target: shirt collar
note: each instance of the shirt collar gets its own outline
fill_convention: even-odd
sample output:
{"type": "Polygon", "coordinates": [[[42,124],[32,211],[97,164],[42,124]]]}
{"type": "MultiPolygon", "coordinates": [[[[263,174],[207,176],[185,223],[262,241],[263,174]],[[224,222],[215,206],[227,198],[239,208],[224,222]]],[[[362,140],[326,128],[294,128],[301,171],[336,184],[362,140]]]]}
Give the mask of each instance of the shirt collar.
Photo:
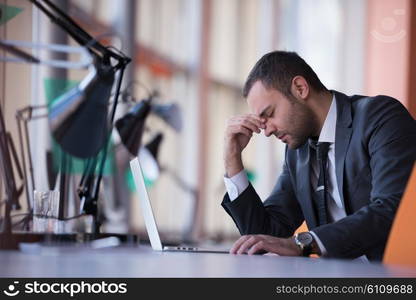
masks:
{"type": "Polygon", "coordinates": [[[337,115],[336,98],[334,94],[333,95],[332,102],[324,123],[319,136],[318,142],[326,142],[335,143],[336,124],[337,120],[337,115]]]}

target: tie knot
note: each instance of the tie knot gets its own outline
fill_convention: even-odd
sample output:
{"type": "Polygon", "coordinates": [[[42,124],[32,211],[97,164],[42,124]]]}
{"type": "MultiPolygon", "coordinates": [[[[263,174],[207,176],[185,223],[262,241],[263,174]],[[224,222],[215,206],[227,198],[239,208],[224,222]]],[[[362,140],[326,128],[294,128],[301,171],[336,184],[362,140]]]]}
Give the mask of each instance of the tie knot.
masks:
{"type": "Polygon", "coordinates": [[[317,159],[320,160],[326,159],[328,154],[329,148],[329,147],[331,143],[327,142],[318,142],[316,146],[317,155],[317,159]]]}
{"type": "Polygon", "coordinates": [[[329,146],[332,144],[328,142],[318,142],[314,140],[310,139],[309,142],[310,147],[316,150],[317,158],[319,160],[321,160],[327,157],[329,149],[329,146]]]}

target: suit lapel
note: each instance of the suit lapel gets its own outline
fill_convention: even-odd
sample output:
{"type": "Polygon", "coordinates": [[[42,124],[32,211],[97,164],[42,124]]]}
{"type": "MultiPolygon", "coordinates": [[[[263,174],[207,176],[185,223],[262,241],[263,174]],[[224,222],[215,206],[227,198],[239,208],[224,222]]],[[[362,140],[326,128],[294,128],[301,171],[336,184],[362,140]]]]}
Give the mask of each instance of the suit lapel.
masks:
{"type": "Polygon", "coordinates": [[[351,107],[351,103],[348,97],[341,93],[335,91],[331,91],[335,94],[337,105],[337,123],[336,127],[335,148],[335,161],[336,175],[338,187],[341,199],[345,205],[343,192],[344,174],[344,169],[345,161],[347,150],[349,145],[352,132],[351,124],[352,122],[351,107]]]}
{"type": "Polygon", "coordinates": [[[311,189],[310,176],[310,148],[308,142],[299,149],[299,154],[296,172],[297,174],[297,182],[298,200],[303,208],[304,217],[307,222],[309,229],[313,228],[317,226],[317,220],[314,211],[311,189]]]}

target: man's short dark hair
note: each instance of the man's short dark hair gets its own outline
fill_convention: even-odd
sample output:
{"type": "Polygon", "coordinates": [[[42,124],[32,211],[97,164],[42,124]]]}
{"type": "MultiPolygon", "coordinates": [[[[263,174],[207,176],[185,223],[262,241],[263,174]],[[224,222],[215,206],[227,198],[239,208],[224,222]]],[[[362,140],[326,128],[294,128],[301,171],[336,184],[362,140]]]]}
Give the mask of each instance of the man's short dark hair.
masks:
{"type": "Polygon", "coordinates": [[[244,97],[247,97],[252,86],[259,79],[266,88],[273,88],[279,91],[289,98],[292,97],[291,90],[292,79],[296,76],[302,76],[315,91],[323,91],[327,89],[321,82],[316,74],[308,64],[295,52],[278,51],[274,51],[264,55],[255,65],[251,71],[245,83],[243,91],[244,97]]]}

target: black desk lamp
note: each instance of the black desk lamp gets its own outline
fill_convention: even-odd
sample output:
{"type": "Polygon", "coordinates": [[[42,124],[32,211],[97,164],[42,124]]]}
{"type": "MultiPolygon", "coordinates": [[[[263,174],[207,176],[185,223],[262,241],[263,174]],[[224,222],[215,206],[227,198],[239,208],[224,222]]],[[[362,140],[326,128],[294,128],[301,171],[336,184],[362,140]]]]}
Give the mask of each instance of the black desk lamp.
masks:
{"type": "Polygon", "coordinates": [[[108,118],[108,105],[114,80],[115,73],[110,64],[99,63],[95,63],[87,77],[82,80],[80,84],[61,96],[51,104],[49,115],[49,123],[53,136],[59,145],[68,153],[73,156],[84,159],[96,156],[103,147],[111,128],[111,122],[108,118]]]}
{"type": "MultiPolygon", "coordinates": [[[[107,154],[107,148],[120,92],[121,85],[125,68],[131,60],[122,53],[114,50],[110,47],[105,47],[86,32],[65,13],[50,1],[46,0],[28,0],[38,8],[53,22],[61,28],[79,44],[87,49],[94,59],[94,63],[88,75],[80,84],[63,95],[50,106],[49,122],[53,136],[65,152],[80,158],[91,158],[94,166],[98,165],[98,175],[89,172],[87,167],[79,187],[81,202],[86,204],[88,209],[83,208],[86,213],[93,215],[96,234],[99,230],[99,225],[97,221],[97,206],[98,194],[104,166],[107,154]],[[108,114],[109,98],[115,81],[116,86],[110,114],[108,114]],[[101,156],[96,156],[102,150],[101,156]]],[[[35,57],[32,61],[37,62],[35,57]]]]}
{"type": "MultiPolygon", "coordinates": [[[[63,95],[51,105],[50,116],[50,123],[53,136],[64,151],[81,158],[93,157],[103,148],[102,154],[98,163],[99,169],[98,176],[88,174],[89,181],[83,180],[80,185],[82,202],[88,203],[90,208],[86,212],[93,215],[95,223],[95,233],[100,229],[97,220],[97,203],[98,193],[107,154],[107,147],[118,101],[123,74],[126,66],[132,60],[119,51],[115,52],[109,47],[105,47],[86,32],[53,3],[47,0],[29,0],[55,23],[89,52],[94,60],[94,64],[91,68],[89,75],[76,87],[63,95]],[[117,72],[116,88],[111,112],[108,117],[108,109],[110,94],[117,72]]],[[[2,173],[6,185],[5,217],[3,223],[3,233],[0,237],[0,248],[16,248],[16,241],[12,235],[10,209],[14,206],[18,205],[16,188],[12,186],[13,180],[6,171],[2,173]]],[[[4,127],[4,119],[0,120],[3,129],[0,136],[1,160],[1,166],[3,170],[12,170],[9,148],[9,143],[4,127]]],[[[2,41],[0,47],[29,63],[40,63],[40,60],[16,47],[23,44],[8,44],[2,41]]],[[[52,66],[59,67],[67,67],[59,63],[52,66]]],[[[93,159],[97,163],[97,157],[93,159]]]]}
{"type": "Polygon", "coordinates": [[[179,107],[176,103],[173,103],[169,104],[165,104],[167,105],[160,104],[156,104],[152,106],[152,112],[156,115],[158,116],[177,132],[181,132],[182,128],[182,116],[181,111],[179,107]]]}
{"type": "Polygon", "coordinates": [[[95,57],[96,72],[88,77],[72,90],[62,96],[51,106],[50,122],[53,135],[64,151],[81,158],[95,157],[102,149],[101,156],[94,158],[86,169],[80,183],[79,192],[83,212],[93,215],[94,221],[94,233],[99,233],[100,223],[98,219],[97,205],[99,190],[108,149],[108,144],[120,92],[121,85],[125,68],[131,59],[119,52],[115,52],[109,48],[102,45],[82,29],[66,14],[48,0],[39,1],[35,0],[29,0],[45,13],[48,17],[65,31],[81,45],[85,46],[95,57]],[[110,95],[116,72],[120,72],[117,79],[112,109],[109,117],[107,113],[110,95]],[[98,164],[98,174],[96,177],[92,171],[98,164]],[[117,63],[112,65],[113,60],[117,63]]]}
{"type": "Polygon", "coordinates": [[[158,155],[161,143],[163,140],[163,135],[161,132],[157,132],[152,138],[145,146],[141,147],[138,152],[138,156],[142,167],[143,174],[145,178],[148,182],[152,183],[157,180],[161,173],[161,169],[158,158],[158,155]]]}
{"type": "MultiPolygon", "coordinates": [[[[150,97],[139,102],[132,107],[128,113],[121,118],[117,120],[115,124],[122,142],[126,148],[127,148],[131,155],[136,156],[138,155],[141,144],[142,137],[145,130],[145,122],[150,113],[154,114],[164,121],[176,131],[180,132],[182,128],[182,120],[180,108],[176,103],[166,104],[157,104],[153,103],[154,93],[150,97]]],[[[136,103],[133,99],[129,101],[136,103]]]]}
{"type": "Polygon", "coordinates": [[[121,140],[124,145],[133,156],[136,156],[140,147],[143,134],[145,127],[145,122],[151,110],[152,97],[149,97],[149,99],[142,100],[134,106],[132,108],[128,113],[121,118],[117,120],[115,124],[119,134],[121,140]]]}
{"type": "Polygon", "coordinates": [[[77,157],[84,158],[92,157],[98,154],[108,139],[118,100],[122,78],[126,65],[130,62],[130,58],[119,52],[115,52],[110,48],[103,46],[74,22],[69,16],[48,0],[29,0],[61,28],[81,45],[87,48],[94,58],[94,68],[81,83],[63,95],[52,104],[49,118],[53,136],[65,151],[77,157]],[[110,95],[114,82],[114,76],[119,70],[111,115],[107,115],[110,95]]]}

